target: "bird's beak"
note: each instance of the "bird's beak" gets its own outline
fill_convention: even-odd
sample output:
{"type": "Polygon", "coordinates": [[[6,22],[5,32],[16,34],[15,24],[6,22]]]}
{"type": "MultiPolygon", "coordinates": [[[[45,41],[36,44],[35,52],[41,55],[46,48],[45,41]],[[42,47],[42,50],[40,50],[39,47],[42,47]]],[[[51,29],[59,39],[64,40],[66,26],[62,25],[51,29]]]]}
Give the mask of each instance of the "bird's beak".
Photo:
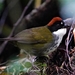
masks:
{"type": "Polygon", "coordinates": [[[71,26],[67,24],[64,24],[63,28],[66,28],[71,26]]]}

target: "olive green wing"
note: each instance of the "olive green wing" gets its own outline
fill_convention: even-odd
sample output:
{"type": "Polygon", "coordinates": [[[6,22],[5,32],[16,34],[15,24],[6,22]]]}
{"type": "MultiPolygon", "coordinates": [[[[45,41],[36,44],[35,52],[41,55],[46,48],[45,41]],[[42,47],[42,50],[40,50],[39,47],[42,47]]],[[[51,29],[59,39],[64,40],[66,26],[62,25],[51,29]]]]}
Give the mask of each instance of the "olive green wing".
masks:
{"type": "Polygon", "coordinates": [[[44,43],[52,41],[53,38],[52,33],[48,30],[46,26],[42,26],[44,27],[39,27],[28,29],[22,31],[16,35],[15,36],[14,38],[17,38],[19,43],[33,44],[38,43],[44,43]]]}

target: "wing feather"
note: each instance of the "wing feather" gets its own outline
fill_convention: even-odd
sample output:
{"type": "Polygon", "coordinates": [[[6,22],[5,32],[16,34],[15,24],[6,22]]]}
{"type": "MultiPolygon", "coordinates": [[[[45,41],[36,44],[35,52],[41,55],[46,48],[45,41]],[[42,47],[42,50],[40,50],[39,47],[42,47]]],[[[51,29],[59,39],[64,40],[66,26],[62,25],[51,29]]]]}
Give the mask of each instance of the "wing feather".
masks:
{"type": "Polygon", "coordinates": [[[14,38],[16,38],[20,40],[17,42],[29,44],[41,43],[45,43],[49,41],[49,42],[53,39],[52,36],[51,32],[48,30],[46,26],[42,26],[44,27],[38,27],[24,30],[17,34],[14,38]]]}

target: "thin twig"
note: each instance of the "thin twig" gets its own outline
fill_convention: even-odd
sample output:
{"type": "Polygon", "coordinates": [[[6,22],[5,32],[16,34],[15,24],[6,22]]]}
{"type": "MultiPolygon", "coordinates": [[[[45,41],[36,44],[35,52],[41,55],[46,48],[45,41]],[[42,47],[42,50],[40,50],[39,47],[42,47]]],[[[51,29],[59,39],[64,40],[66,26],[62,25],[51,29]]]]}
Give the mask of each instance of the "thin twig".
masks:
{"type": "MultiPolygon", "coordinates": [[[[67,63],[63,64],[67,67],[66,68],[70,67],[71,71],[72,70],[70,59],[69,53],[69,49],[68,49],[70,41],[71,41],[73,34],[72,36],[71,31],[72,33],[75,26],[75,18],[73,18],[73,21],[70,29],[65,43],[66,47],[66,48],[65,61],[67,63]],[[69,67],[66,66],[67,64],[68,66],[69,67]],[[68,64],[67,62],[68,59],[68,64]],[[66,55],[67,55],[67,56],[66,57],[66,55]]],[[[69,71],[70,73],[70,70],[68,70],[69,71]]]]}
{"type": "Polygon", "coordinates": [[[16,23],[14,24],[15,26],[19,24],[24,16],[25,13],[33,1],[34,0],[30,0],[26,7],[24,9],[21,16],[20,17],[16,23]]]}
{"type": "MultiPolygon", "coordinates": [[[[34,0],[30,0],[27,5],[24,9],[24,10],[21,16],[17,22],[15,23],[13,28],[9,36],[8,37],[9,39],[12,35],[13,37],[13,34],[16,28],[22,19],[24,15],[26,12],[26,11],[33,1],[34,0]]],[[[8,42],[7,40],[5,41],[4,41],[0,47],[0,54],[1,54],[5,47],[8,42]]]]}
{"type": "MultiPolygon", "coordinates": [[[[73,30],[75,26],[74,27],[75,23],[75,18],[73,18],[73,21],[70,29],[67,37],[66,44],[65,43],[66,47],[66,50],[68,58],[69,58],[69,57],[68,46],[70,42],[72,37],[71,32],[72,30],[73,32],[73,30]],[[71,35],[71,39],[70,37],[71,35]]],[[[69,60],[70,60],[71,59],[69,59],[69,60]]]]}
{"type": "Polygon", "coordinates": [[[33,1],[34,0],[30,0],[27,5],[24,9],[20,17],[16,23],[15,23],[13,28],[9,36],[9,37],[12,36],[13,36],[13,34],[16,28],[19,24],[23,18],[25,13],[26,13],[26,12],[28,8],[31,4],[33,1]]]}
{"type": "Polygon", "coordinates": [[[72,32],[70,39],[69,40],[69,44],[71,42],[73,35],[73,34],[72,32]]]}
{"type": "Polygon", "coordinates": [[[7,15],[8,15],[8,7],[10,7],[9,10],[10,10],[14,7],[18,0],[14,1],[13,2],[13,7],[12,4],[12,0],[5,9],[5,11],[4,11],[0,21],[0,34],[2,32],[4,23],[5,23],[7,15]]]}
{"type": "MultiPolygon", "coordinates": [[[[70,38],[71,32],[73,30],[72,25],[71,27],[68,34],[66,41],[66,52],[69,62],[70,60],[69,53],[68,49],[69,51],[68,47],[70,38]]],[[[67,59],[67,58],[66,57],[66,59],[67,59]]]]}

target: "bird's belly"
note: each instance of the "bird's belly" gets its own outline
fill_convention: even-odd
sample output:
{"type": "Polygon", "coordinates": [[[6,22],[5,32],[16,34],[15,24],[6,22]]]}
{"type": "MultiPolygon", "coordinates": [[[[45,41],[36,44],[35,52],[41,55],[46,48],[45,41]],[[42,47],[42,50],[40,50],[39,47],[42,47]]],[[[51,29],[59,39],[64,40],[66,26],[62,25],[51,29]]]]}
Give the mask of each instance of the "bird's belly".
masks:
{"type": "Polygon", "coordinates": [[[36,55],[37,56],[41,54],[43,55],[43,54],[46,49],[47,48],[44,48],[43,44],[39,45],[41,44],[32,45],[34,44],[29,45],[20,43],[19,42],[18,47],[21,49],[23,49],[27,52],[32,55],[36,55]]]}
{"type": "Polygon", "coordinates": [[[24,44],[20,43],[18,44],[19,48],[23,49],[27,52],[32,55],[40,56],[41,55],[45,55],[49,54],[49,53],[54,51],[57,47],[55,43],[53,44],[54,43],[50,44],[52,43],[42,44],[26,44],[22,43],[24,44]]]}

